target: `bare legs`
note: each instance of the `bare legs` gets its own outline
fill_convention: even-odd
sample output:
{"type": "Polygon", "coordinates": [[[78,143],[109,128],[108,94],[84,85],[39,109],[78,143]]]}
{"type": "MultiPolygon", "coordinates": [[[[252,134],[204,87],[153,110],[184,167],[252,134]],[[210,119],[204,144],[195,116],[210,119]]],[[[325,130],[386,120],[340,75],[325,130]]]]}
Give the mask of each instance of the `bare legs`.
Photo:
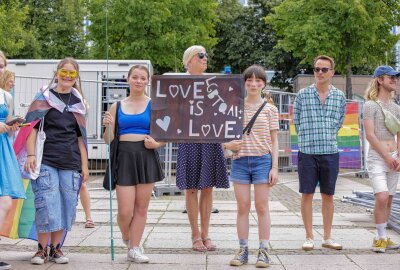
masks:
{"type": "Polygon", "coordinates": [[[6,217],[8,212],[12,205],[12,200],[10,196],[0,196],[0,229],[2,228],[3,224],[4,221],[6,217]]]}
{"type": "Polygon", "coordinates": [[[118,216],[117,220],[122,236],[122,240],[130,240],[129,248],[130,248],[139,246],[144,230],[147,218],[147,212],[154,184],[141,184],[136,186],[116,186],[118,206],[118,216]]]}
{"type": "Polygon", "coordinates": [[[85,220],[92,220],[91,213],[90,201],[90,197],[89,192],[87,186],[87,182],[83,182],[80,191],[80,200],[84,210],[85,214],[85,220]]]}
{"type": "MultiPolygon", "coordinates": [[[[238,238],[247,240],[249,236],[249,215],[251,207],[251,185],[245,184],[236,184],[235,182],[234,187],[235,195],[237,202],[237,230],[238,238]]],[[[269,185],[265,184],[258,184],[254,186],[254,194],[256,213],[257,211],[258,223],[259,239],[265,240],[269,240],[270,236],[270,227],[271,219],[270,221],[269,202],[269,185]]]]}
{"type": "MultiPolygon", "coordinates": [[[[211,214],[212,206],[212,187],[200,190],[200,201],[198,198],[198,190],[194,189],[190,189],[186,190],[186,205],[187,211],[192,233],[192,239],[195,240],[200,238],[204,239],[208,238],[210,218],[211,214]],[[200,212],[200,230],[198,224],[198,216],[200,212]]],[[[195,246],[205,247],[199,241],[195,246]]]]}
{"type": "MultiPolygon", "coordinates": [[[[333,195],[322,194],[321,193],[322,201],[322,214],[323,218],[324,236],[324,240],[331,239],[331,231],[333,220],[334,208],[333,195]]],[[[312,206],[312,202],[314,194],[304,194],[303,192],[301,202],[301,211],[303,222],[306,232],[306,238],[314,239],[313,232],[312,223],[313,225],[312,218],[313,213],[312,206]]]]}

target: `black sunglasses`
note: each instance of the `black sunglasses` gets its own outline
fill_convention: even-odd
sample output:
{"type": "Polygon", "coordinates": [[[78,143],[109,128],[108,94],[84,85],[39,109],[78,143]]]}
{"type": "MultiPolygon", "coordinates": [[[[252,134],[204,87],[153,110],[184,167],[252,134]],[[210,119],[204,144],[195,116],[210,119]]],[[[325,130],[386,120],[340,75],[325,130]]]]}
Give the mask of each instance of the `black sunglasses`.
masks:
{"type": "Polygon", "coordinates": [[[199,52],[201,53],[198,53],[198,57],[201,59],[205,58],[204,57],[208,58],[208,54],[203,52],[199,52]]]}
{"type": "Polygon", "coordinates": [[[330,68],[323,68],[315,67],[314,69],[313,67],[313,71],[316,73],[320,73],[318,72],[322,71],[322,73],[326,73],[330,70],[333,70],[330,68]]]}

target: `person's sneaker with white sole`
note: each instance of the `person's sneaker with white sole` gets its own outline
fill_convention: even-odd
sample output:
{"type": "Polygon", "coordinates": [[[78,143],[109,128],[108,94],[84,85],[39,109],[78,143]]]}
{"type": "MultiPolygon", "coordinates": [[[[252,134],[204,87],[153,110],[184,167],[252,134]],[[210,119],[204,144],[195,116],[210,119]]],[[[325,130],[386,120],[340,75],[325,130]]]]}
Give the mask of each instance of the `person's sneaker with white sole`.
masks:
{"type": "Polygon", "coordinates": [[[396,243],[389,238],[387,238],[387,249],[398,249],[400,248],[400,244],[398,243],[396,243]]]}
{"type": "Polygon", "coordinates": [[[327,248],[338,250],[342,250],[343,249],[342,245],[336,242],[331,239],[325,239],[327,240],[322,240],[322,247],[327,248]]]}
{"type": "Polygon", "coordinates": [[[11,265],[5,262],[2,262],[1,260],[0,265],[0,270],[7,270],[11,269],[11,265]]]}
{"type": "Polygon", "coordinates": [[[144,251],[142,247],[134,247],[130,249],[128,249],[127,260],[130,261],[138,263],[148,263],[149,261],[149,256],[148,258],[145,254],[144,256],[144,251]]]}
{"type": "Polygon", "coordinates": [[[60,244],[57,244],[57,245],[55,248],[52,244],[50,247],[49,260],[58,264],[67,264],[69,261],[69,259],[65,256],[61,250],[61,248],[60,244]]]}
{"type": "Polygon", "coordinates": [[[302,249],[306,251],[310,251],[314,249],[314,240],[310,238],[306,238],[306,241],[303,243],[302,248],[302,249]]]}
{"type": "Polygon", "coordinates": [[[43,248],[41,244],[39,242],[38,244],[38,250],[35,254],[31,259],[31,263],[37,265],[41,265],[47,262],[48,260],[47,245],[46,248],[43,248]]]}

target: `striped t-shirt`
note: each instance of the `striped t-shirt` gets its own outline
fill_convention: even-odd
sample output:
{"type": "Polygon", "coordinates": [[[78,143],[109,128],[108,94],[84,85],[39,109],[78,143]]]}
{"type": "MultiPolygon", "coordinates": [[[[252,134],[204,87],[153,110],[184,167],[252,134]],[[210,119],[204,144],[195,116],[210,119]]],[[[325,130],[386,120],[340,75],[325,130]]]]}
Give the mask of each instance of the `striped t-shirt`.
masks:
{"type": "MultiPolygon", "coordinates": [[[[247,131],[243,136],[242,140],[243,142],[241,148],[239,152],[233,156],[233,160],[244,156],[261,156],[272,152],[272,143],[270,131],[279,129],[279,116],[278,109],[274,106],[268,103],[267,103],[258,116],[253,126],[249,135],[247,135],[247,131]]],[[[245,128],[254,115],[258,110],[260,106],[251,107],[245,105],[244,110],[244,126],[245,128]]]]}

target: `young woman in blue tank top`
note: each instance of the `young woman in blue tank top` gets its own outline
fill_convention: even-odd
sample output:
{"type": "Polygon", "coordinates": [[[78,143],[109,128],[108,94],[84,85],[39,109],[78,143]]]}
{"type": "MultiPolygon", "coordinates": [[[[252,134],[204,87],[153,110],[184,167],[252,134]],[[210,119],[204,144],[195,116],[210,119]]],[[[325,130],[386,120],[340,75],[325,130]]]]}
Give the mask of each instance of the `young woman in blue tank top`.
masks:
{"type": "Polygon", "coordinates": [[[158,153],[154,150],[164,144],[157,142],[150,136],[150,122],[151,100],[144,92],[149,81],[149,72],[147,68],[143,66],[137,65],[131,68],[128,73],[128,82],[130,86],[130,93],[128,97],[122,100],[117,113],[117,104],[112,105],[109,112],[105,112],[103,123],[106,127],[104,134],[104,138],[105,142],[112,141],[114,137],[115,124],[117,124],[120,140],[118,149],[117,168],[117,180],[116,187],[118,206],[118,224],[122,234],[123,242],[127,245],[128,249],[127,259],[139,263],[145,263],[149,262],[149,258],[144,255],[143,249],[140,245],[141,240],[146,223],[148,207],[155,182],[161,181],[164,177],[160,162],[158,153]],[[118,124],[113,120],[118,112],[118,124]]]}

